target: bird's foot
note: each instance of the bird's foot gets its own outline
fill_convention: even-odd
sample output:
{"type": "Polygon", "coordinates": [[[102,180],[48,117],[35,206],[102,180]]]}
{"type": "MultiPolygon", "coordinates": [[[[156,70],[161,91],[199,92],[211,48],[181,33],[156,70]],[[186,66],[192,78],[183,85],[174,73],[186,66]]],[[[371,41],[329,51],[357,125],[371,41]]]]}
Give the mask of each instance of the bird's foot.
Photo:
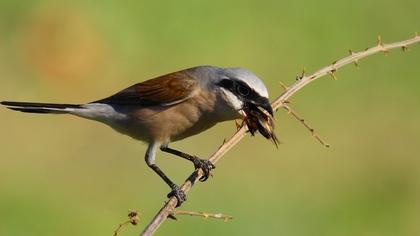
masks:
{"type": "Polygon", "coordinates": [[[168,198],[175,197],[176,197],[177,201],[177,203],[176,207],[182,206],[181,205],[182,203],[186,201],[186,195],[183,190],[181,190],[178,186],[174,184],[175,185],[171,186],[172,191],[167,195],[168,198]]]}
{"type": "Polygon", "coordinates": [[[211,170],[216,168],[214,164],[208,160],[197,158],[199,157],[195,157],[193,161],[195,169],[202,169],[203,171],[203,175],[199,180],[202,182],[206,181],[211,174],[211,170]]]}

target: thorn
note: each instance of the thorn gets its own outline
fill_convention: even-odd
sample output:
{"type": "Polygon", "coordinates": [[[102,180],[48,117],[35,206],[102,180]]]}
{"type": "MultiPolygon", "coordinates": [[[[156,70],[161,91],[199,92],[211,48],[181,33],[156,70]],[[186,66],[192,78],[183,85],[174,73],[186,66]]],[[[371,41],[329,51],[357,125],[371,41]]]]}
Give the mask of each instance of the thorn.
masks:
{"type": "Polygon", "coordinates": [[[282,103],[285,104],[289,104],[294,103],[289,100],[283,100],[282,103]]]}
{"type": "Polygon", "coordinates": [[[410,49],[408,47],[404,45],[404,46],[401,47],[403,52],[406,52],[410,49]]]}
{"type": "Polygon", "coordinates": [[[380,48],[381,46],[381,50],[384,54],[386,57],[389,53],[389,52],[388,50],[384,48],[384,45],[382,39],[380,35],[379,34],[377,40],[377,44],[380,48]]]}
{"type": "Polygon", "coordinates": [[[301,74],[296,76],[296,80],[300,80],[305,76],[306,70],[304,67],[301,74]]]}
{"type": "Polygon", "coordinates": [[[359,66],[358,60],[354,60],[353,63],[358,70],[359,66]]]}
{"type": "Polygon", "coordinates": [[[332,63],[333,67],[337,62],[338,61],[333,61],[332,63]]]}
{"type": "MultiPolygon", "coordinates": [[[[357,69],[358,68],[359,68],[358,60],[356,58],[354,61],[353,59],[353,63],[357,69]]],[[[355,54],[350,48],[348,51],[350,55],[351,56],[353,56],[355,54]]]]}
{"type": "Polygon", "coordinates": [[[175,214],[171,213],[168,215],[168,218],[173,220],[177,220],[177,218],[173,215],[175,214]]]}
{"type": "Polygon", "coordinates": [[[379,46],[383,46],[383,43],[380,35],[378,35],[377,38],[377,45],[379,46]]]}
{"type": "Polygon", "coordinates": [[[281,87],[286,91],[289,89],[288,86],[287,86],[281,82],[279,82],[281,87]]]}
{"type": "Polygon", "coordinates": [[[338,79],[335,73],[336,73],[336,70],[335,69],[331,70],[330,72],[327,72],[331,75],[332,79],[337,80],[338,79]]]}

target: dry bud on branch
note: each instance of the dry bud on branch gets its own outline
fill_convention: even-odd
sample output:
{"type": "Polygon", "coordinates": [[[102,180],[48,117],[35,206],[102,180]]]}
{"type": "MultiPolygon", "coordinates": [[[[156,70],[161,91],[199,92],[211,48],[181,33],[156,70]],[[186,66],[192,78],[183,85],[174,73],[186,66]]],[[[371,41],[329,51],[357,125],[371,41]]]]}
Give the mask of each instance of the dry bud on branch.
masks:
{"type": "Polygon", "coordinates": [[[123,227],[129,224],[133,225],[137,225],[139,223],[140,219],[138,212],[138,211],[133,210],[129,210],[128,217],[129,219],[126,221],[118,225],[117,229],[115,230],[113,235],[116,236],[118,236],[118,234],[123,227]]]}

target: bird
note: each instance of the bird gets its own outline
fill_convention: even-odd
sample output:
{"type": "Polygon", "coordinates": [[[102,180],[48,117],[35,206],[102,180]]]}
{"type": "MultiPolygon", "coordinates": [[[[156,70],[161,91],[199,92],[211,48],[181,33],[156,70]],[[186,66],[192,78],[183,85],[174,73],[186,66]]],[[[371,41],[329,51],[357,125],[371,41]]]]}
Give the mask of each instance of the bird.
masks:
{"type": "Polygon", "coordinates": [[[206,65],[189,68],[153,78],[130,86],[106,98],[83,104],[67,104],[2,101],[1,104],[12,110],[28,113],[49,114],[68,114],[103,123],[120,133],[127,135],[148,145],[145,155],[145,162],[172,189],[166,197],[176,197],[178,207],[186,200],[186,195],[157,165],[155,159],[158,150],[175,155],[192,162],[196,170],[201,169],[204,173],[199,181],[206,181],[215,166],[210,161],[170,148],[169,143],[181,140],[200,133],[223,121],[251,118],[245,122],[252,134],[257,130],[266,138],[271,138],[277,146],[277,139],[270,129],[266,129],[264,125],[268,117],[273,117],[273,110],[270,104],[268,91],[262,80],[249,70],[237,67],[227,68],[206,65]]]}

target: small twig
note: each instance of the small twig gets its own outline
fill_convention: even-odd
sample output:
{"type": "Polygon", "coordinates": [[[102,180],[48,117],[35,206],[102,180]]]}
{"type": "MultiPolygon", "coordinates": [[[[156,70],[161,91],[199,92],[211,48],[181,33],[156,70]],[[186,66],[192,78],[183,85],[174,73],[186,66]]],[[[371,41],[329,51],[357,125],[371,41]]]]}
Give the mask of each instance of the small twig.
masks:
{"type": "MultiPolygon", "coordinates": [[[[292,85],[276,99],[272,103],[273,110],[277,110],[279,107],[283,106],[285,101],[294,94],[308,84],[319,78],[329,74],[348,64],[357,62],[361,59],[385,50],[389,50],[397,48],[402,48],[420,42],[420,36],[416,33],[415,37],[410,39],[394,43],[378,45],[368,48],[364,51],[356,52],[335,62],[328,66],[322,68],[310,75],[305,75],[304,73],[298,77],[294,84],[292,85]]],[[[177,199],[173,197],[168,200],[151,221],[141,234],[147,236],[153,234],[167,218],[170,213],[173,212],[177,203],[177,199]]],[[[209,160],[214,164],[223,157],[223,155],[239,142],[246,134],[246,127],[242,127],[215,152],[211,156],[209,160]]],[[[203,174],[202,170],[200,169],[191,174],[181,187],[181,189],[187,194],[193,185],[203,174]]]]}
{"type": "MultiPolygon", "coordinates": [[[[287,100],[286,99],[283,103],[283,108],[296,119],[311,132],[311,135],[325,147],[329,148],[331,146],[323,140],[307,122],[292,109],[291,108],[288,104],[291,102],[287,100]]],[[[286,85],[281,82],[280,83],[280,84],[284,90],[287,90],[288,88],[286,85]]]]}
{"type": "Polygon", "coordinates": [[[118,236],[118,234],[122,228],[128,224],[135,225],[137,225],[138,224],[140,219],[139,216],[138,212],[134,210],[129,210],[128,218],[129,218],[128,220],[118,225],[114,232],[113,236],[118,236]]]}
{"type": "Polygon", "coordinates": [[[128,221],[126,221],[118,225],[118,226],[115,230],[113,236],[118,236],[118,234],[122,228],[126,225],[130,223],[129,219],[128,221]]]}
{"type": "Polygon", "coordinates": [[[330,144],[326,143],[315,131],[307,122],[292,109],[291,108],[290,106],[285,103],[284,102],[283,106],[288,112],[290,114],[295,118],[305,127],[310,131],[312,136],[321,143],[324,147],[329,148],[330,146],[330,144]]]}
{"type": "Polygon", "coordinates": [[[233,216],[227,215],[220,213],[216,213],[198,212],[182,210],[173,210],[175,211],[171,214],[173,218],[174,216],[172,215],[182,215],[197,216],[205,218],[203,219],[212,218],[217,219],[221,219],[225,222],[229,220],[233,219],[233,216]]]}

